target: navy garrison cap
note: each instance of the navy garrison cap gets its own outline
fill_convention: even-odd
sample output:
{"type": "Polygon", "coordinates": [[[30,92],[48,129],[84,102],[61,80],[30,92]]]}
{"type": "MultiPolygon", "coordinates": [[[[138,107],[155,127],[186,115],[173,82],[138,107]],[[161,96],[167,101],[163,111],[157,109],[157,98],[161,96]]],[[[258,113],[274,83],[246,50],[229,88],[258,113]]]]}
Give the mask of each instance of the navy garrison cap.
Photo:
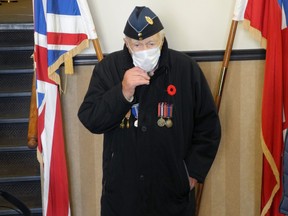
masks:
{"type": "Polygon", "coordinates": [[[135,7],[135,8],[128,19],[124,30],[124,34],[129,37],[138,40],[142,40],[155,34],[162,30],[163,28],[162,24],[160,20],[156,14],[147,7],[135,7]]]}

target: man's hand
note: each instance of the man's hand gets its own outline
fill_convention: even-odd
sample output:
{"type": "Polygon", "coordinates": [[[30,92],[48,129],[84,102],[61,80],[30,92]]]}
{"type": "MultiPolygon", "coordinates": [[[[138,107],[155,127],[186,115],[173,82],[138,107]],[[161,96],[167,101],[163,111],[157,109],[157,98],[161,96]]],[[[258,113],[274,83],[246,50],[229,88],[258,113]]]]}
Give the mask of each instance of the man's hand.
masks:
{"type": "Polygon", "coordinates": [[[192,190],[194,188],[198,181],[194,178],[190,177],[189,178],[190,190],[192,190]]]}
{"type": "Polygon", "coordinates": [[[135,67],[130,69],[125,72],[124,77],[122,81],[122,91],[125,98],[129,101],[130,101],[133,96],[135,92],[135,88],[138,86],[143,85],[148,85],[150,82],[150,78],[146,72],[140,68],[139,67],[135,67]]]}

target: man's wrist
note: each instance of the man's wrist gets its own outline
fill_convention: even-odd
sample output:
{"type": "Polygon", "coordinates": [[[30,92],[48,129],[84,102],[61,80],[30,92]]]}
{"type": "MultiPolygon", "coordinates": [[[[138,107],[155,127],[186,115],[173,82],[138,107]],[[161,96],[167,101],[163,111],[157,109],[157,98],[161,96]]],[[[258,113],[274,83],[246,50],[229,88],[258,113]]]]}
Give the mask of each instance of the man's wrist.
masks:
{"type": "Polygon", "coordinates": [[[134,99],[134,98],[133,94],[132,97],[128,98],[125,97],[127,101],[131,103],[134,99]]]}
{"type": "Polygon", "coordinates": [[[122,89],[122,93],[124,97],[128,102],[132,102],[134,98],[134,95],[129,94],[131,93],[127,94],[127,92],[122,89]]]}
{"type": "Polygon", "coordinates": [[[129,102],[131,103],[134,99],[134,98],[133,94],[132,96],[127,96],[123,93],[124,98],[129,102]]]}

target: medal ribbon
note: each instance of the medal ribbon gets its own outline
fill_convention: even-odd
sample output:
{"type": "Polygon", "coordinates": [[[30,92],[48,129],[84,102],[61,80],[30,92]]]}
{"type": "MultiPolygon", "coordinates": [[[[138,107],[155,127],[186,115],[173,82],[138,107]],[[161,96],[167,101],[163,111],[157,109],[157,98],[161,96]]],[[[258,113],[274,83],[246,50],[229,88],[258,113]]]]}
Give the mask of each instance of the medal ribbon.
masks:
{"type": "Polygon", "coordinates": [[[164,109],[164,104],[165,103],[162,102],[158,103],[158,117],[162,118],[163,116],[164,118],[165,113],[164,115],[165,110],[164,109]]]}
{"type": "Polygon", "coordinates": [[[164,103],[163,107],[164,105],[164,113],[163,117],[166,118],[167,118],[168,111],[168,107],[167,103],[164,103]]]}
{"type": "Polygon", "coordinates": [[[172,118],[173,114],[173,104],[169,104],[165,102],[159,102],[158,105],[158,117],[161,118],[172,118]]]}
{"type": "Polygon", "coordinates": [[[167,107],[168,111],[166,112],[168,113],[167,116],[169,118],[171,118],[173,114],[173,104],[169,104],[167,107]]]}
{"type": "Polygon", "coordinates": [[[139,105],[139,103],[135,104],[134,104],[131,109],[132,111],[133,116],[137,119],[138,119],[139,105]]]}

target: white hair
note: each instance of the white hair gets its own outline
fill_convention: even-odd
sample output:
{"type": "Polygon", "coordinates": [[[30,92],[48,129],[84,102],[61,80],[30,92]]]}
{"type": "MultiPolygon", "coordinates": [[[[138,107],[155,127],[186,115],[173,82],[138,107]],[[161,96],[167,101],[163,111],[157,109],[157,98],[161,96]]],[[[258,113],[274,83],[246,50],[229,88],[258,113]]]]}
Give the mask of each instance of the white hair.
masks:
{"type": "Polygon", "coordinates": [[[165,34],[165,32],[163,28],[159,33],[162,40],[164,40],[165,34]]]}
{"type": "MultiPolygon", "coordinates": [[[[163,39],[164,41],[165,33],[164,29],[163,28],[162,30],[161,30],[157,33],[155,34],[159,34],[162,41],[163,39]]],[[[124,34],[124,39],[133,39],[131,38],[124,34]]]]}

